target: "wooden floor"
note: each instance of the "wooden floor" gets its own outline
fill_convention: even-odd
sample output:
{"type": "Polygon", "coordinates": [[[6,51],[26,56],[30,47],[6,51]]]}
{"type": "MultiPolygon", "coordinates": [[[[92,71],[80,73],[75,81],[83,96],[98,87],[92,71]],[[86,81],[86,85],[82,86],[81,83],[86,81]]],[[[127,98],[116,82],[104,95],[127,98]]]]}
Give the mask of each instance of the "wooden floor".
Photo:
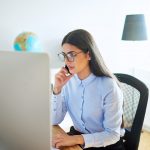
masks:
{"type": "Polygon", "coordinates": [[[150,132],[143,131],[141,134],[140,142],[139,147],[139,149],[137,150],[150,150],[150,132]]]}

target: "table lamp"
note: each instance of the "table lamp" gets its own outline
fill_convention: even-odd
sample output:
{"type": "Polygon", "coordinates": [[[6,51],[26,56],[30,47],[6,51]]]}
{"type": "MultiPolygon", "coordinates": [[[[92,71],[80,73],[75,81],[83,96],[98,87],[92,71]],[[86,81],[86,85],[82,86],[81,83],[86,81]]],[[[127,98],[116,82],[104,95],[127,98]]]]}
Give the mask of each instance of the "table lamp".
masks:
{"type": "Polygon", "coordinates": [[[126,15],[124,27],[122,36],[122,40],[133,41],[138,41],[147,40],[147,35],[145,21],[144,14],[134,14],[132,15],[126,15]]]}

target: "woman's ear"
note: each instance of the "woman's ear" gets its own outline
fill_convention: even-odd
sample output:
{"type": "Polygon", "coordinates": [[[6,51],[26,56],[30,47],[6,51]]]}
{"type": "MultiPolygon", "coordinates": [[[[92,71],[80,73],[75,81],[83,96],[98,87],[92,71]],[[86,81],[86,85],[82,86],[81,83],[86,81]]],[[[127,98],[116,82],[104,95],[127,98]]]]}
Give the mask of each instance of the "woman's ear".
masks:
{"type": "Polygon", "coordinates": [[[88,60],[91,60],[91,57],[89,51],[87,53],[88,60]]]}

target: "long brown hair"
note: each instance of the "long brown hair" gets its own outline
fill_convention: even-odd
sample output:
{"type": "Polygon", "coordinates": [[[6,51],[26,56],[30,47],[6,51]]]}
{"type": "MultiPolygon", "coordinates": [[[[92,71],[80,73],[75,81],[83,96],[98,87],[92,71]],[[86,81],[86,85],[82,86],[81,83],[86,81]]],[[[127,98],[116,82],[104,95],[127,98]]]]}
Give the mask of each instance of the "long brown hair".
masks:
{"type": "Polygon", "coordinates": [[[71,44],[75,46],[81,50],[85,53],[89,52],[91,59],[89,63],[91,71],[94,75],[99,76],[106,76],[112,78],[116,78],[110,71],[105,64],[104,61],[92,36],[88,31],[82,29],[78,29],[73,31],[72,31],[67,34],[62,41],[62,45],[66,43],[71,44]]]}

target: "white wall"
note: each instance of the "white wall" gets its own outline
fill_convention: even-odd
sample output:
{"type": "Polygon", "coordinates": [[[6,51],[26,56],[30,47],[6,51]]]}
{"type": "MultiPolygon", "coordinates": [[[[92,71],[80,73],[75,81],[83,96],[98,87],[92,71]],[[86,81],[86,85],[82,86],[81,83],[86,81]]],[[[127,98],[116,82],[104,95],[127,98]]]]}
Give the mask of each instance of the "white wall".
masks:
{"type": "MultiPolygon", "coordinates": [[[[106,62],[106,63],[113,72],[130,72],[135,66],[138,67],[138,66],[142,67],[146,63],[148,67],[150,63],[149,55],[150,56],[149,46],[150,42],[149,41],[143,42],[131,42],[121,41],[122,32],[124,23],[125,15],[128,14],[144,13],[149,20],[150,11],[149,10],[148,0],[121,0],[123,1],[117,0],[107,1],[97,0],[33,0],[0,0],[0,50],[13,50],[13,43],[16,36],[20,33],[24,31],[31,31],[36,33],[39,37],[41,41],[45,51],[50,54],[56,55],[57,51],[61,49],[60,44],[62,39],[65,34],[74,29],[81,28],[88,30],[93,35],[106,62]]],[[[57,59],[53,55],[51,66],[54,67],[54,64],[58,63],[57,59]]],[[[150,121],[145,123],[150,126],[150,121]]]]}

